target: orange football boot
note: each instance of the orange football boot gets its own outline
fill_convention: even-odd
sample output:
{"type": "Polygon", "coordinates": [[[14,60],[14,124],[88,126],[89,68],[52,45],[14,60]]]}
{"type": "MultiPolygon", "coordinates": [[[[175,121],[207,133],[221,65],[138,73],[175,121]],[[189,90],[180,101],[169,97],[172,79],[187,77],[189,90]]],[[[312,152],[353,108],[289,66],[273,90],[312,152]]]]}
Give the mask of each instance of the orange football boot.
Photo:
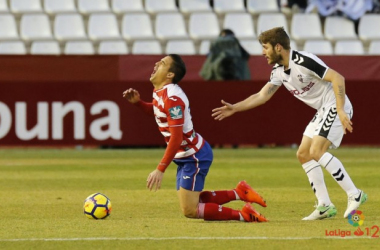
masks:
{"type": "Polygon", "coordinates": [[[240,212],[246,222],[268,222],[269,220],[267,219],[253,208],[250,204],[251,203],[246,203],[245,205],[240,212]]]}
{"type": "Polygon", "coordinates": [[[241,200],[247,202],[252,203],[256,203],[264,207],[267,207],[266,202],[251,186],[246,183],[246,181],[240,181],[234,190],[236,191],[241,200]]]}

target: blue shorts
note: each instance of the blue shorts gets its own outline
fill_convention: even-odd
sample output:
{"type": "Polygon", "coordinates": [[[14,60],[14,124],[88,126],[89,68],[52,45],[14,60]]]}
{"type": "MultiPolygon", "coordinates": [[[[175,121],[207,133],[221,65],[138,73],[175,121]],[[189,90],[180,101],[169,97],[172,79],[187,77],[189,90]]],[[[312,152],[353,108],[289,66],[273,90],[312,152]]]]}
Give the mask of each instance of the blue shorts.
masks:
{"type": "Polygon", "coordinates": [[[178,166],[177,171],[177,180],[176,185],[177,191],[181,187],[187,190],[194,191],[202,191],[205,183],[205,179],[213,160],[213,153],[211,148],[209,144],[205,141],[204,145],[198,152],[191,156],[185,158],[175,159],[172,161],[178,166]]]}

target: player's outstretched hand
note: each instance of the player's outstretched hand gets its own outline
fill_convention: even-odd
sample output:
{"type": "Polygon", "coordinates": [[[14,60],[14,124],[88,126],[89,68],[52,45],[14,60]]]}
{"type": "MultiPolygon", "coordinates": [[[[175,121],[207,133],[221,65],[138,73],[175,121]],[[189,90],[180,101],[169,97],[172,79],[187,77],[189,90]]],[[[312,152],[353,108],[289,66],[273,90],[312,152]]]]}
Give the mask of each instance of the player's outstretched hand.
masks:
{"type": "Polygon", "coordinates": [[[154,170],[154,171],[150,173],[147,179],[147,188],[151,191],[153,188],[155,192],[156,191],[159,189],[160,189],[162,181],[164,174],[164,173],[157,169],[154,170]]]}
{"type": "Polygon", "coordinates": [[[343,127],[344,133],[345,135],[347,129],[351,134],[353,131],[353,124],[349,117],[345,112],[344,110],[338,110],[338,115],[343,127]]]}
{"type": "Polygon", "coordinates": [[[233,105],[224,101],[225,100],[221,100],[221,102],[224,106],[217,108],[213,109],[212,112],[212,118],[213,116],[215,120],[219,120],[220,121],[232,115],[236,112],[233,105]]]}
{"type": "Polygon", "coordinates": [[[130,103],[136,103],[140,101],[140,95],[138,91],[134,89],[130,88],[126,90],[123,93],[123,97],[127,99],[130,103]]]}

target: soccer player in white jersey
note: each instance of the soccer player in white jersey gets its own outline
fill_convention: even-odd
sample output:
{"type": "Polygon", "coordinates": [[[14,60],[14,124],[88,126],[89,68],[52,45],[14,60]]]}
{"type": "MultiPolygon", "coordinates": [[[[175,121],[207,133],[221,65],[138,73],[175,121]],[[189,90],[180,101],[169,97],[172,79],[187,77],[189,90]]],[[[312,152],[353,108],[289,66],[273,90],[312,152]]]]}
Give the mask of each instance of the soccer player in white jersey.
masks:
{"type": "Polygon", "coordinates": [[[345,218],[367,200],[367,194],[356,187],[339,159],[326,151],[330,148],[338,148],[346,131],[353,132],[352,122],[353,108],[345,92],[345,81],[343,76],[329,67],[315,55],[302,51],[298,51],[290,49],[290,39],[282,27],[277,27],[260,33],[259,40],[263,48],[263,53],[269,64],[274,64],[269,81],[258,93],[254,94],[242,101],[232,105],[222,100],[224,106],[214,109],[212,116],[219,121],[236,113],[252,109],[269,101],[281,85],[285,86],[292,95],[318,111],[305,129],[301,143],[297,152],[297,157],[306,173],[312,188],[317,198],[318,202],[316,210],[302,220],[317,220],[335,216],[337,211],[330,199],[325,183],[321,166],[326,169],[348,195],[348,205],[344,214],[345,218]]]}
{"type": "Polygon", "coordinates": [[[233,220],[251,222],[264,222],[268,220],[255,210],[250,203],[254,202],[266,207],[266,203],[259,194],[244,181],[239,182],[235,189],[219,191],[203,191],[205,180],[213,159],[213,154],[210,145],[194,130],[189,107],[189,101],[186,95],[177,83],[183,78],[186,72],[185,64],[179,55],[171,54],[157,62],[151,75],[150,80],[154,87],[152,103],[141,101],[139,92],[131,88],[123,92],[123,97],[148,114],[154,116],[159,129],[165,139],[167,146],[163,157],[154,171],[150,173],[147,179],[147,188],[156,190],[160,188],[163,178],[166,169],[172,160],[177,166],[177,182],[176,186],[181,208],[184,215],[189,218],[198,218],[206,220],[233,220]],[[242,200],[248,203],[239,211],[221,205],[234,200],[242,200]]]}

